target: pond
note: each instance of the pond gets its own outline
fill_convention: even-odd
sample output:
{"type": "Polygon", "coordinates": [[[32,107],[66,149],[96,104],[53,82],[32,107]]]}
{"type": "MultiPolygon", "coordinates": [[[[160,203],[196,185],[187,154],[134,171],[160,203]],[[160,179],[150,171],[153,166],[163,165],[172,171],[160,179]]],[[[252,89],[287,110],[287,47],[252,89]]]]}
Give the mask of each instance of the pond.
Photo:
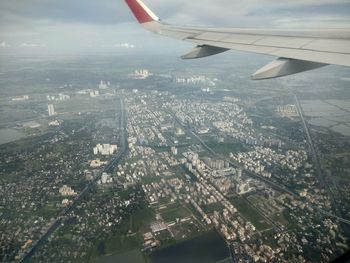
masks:
{"type": "Polygon", "coordinates": [[[214,229],[204,234],[189,240],[184,241],[154,252],[151,255],[152,263],[165,263],[163,262],[172,263],[211,263],[217,262],[225,259],[229,257],[229,250],[225,241],[214,229]]]}

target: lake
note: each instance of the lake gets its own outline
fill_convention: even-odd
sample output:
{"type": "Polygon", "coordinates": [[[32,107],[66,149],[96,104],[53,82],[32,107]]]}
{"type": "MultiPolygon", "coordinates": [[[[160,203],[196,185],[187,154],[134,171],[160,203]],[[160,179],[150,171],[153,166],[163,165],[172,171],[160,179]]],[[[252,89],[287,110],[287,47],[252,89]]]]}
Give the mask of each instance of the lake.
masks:
{"type": "Polygon", "coordinates": [[[140,250],[138,249],[134,249],[136,250],[133,250],[121,253],[103,256],[96,259],[96,263],[108,263],[125,262],[140,263],[144,263],[146,262],[140,250]]]}
{"type": "Polygon", "coordinates": [[[350,100],[301,100],[303,110],[305,114],[309,118],[308,122],[312,125],[328,128],[335,132],[339,133],[345,136],[350,136],[350,100]]]}
{"type": "Polygon", "coordinates": [[[184,241],[154,252],[151,255],[152,263],[198,263],[212,263],[224,260],[230,256],[228,247],[226,243],[220,235],[214,230],[189,240],[184,241]]]}

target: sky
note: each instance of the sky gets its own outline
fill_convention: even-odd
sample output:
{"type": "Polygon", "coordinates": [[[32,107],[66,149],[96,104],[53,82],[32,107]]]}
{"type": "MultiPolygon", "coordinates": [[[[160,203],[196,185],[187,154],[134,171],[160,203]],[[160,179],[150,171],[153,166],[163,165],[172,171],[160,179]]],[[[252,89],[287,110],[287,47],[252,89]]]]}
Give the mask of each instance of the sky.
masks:
{"type": "MultiPolygon", "coordinates": [[[[186,48],[191,45],[175,40],[169,40],[145,31],[138,26],[123,0],[0,0],[0,51],[13,52],[102,52],[106,51],[127,52],[150,50],[171,50],[178,48],[186,48]]],[[[193,1],[187,0],[145,0],[144,2],[163,20],[169,23],[188,25],[199,25],[219,27],[258,27],[281,28],[350,28],[350,0],[208,0],[193,1]]]]}

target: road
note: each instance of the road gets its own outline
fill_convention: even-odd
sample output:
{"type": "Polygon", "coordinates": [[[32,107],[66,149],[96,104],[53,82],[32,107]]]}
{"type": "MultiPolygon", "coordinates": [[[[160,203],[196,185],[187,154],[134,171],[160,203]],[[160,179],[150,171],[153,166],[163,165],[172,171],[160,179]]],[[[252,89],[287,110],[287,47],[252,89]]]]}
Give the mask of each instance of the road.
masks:
{"type": "Polygon", "coordinates": [[[32,257],[35,252],[52,234],[56,230],[60,227],[61,223],[65,220],[69,213],[73,211],[79,203],[89,192],[97,183],[97,182],[101,177],[103,172],[110,172],[115,166],[124,156],[127,152],[128,148],[127,147],[126,118],[126,111],[124,101],[123,99],[120,99],[120,113],[118,120],[119,124],[119,128],[121,132],[119,143],[119,150],[115,156],[109,162],[96,178],[85,187],[81,193],[77,196],[75,198],[71,204],[61,211],[55,220],[51,222],[47,229],[38,240],[33,243],[33,244],[26,252],[18,262],[26,262],[32,257]]]}
{"type": "Polygon", "coordinates": [[[346,224],[350,224],[350,221],[342,218],[341,211],[336,199],[337,194],[332,191],[331,186],[337,188],[335,184],[331,184],[327,181],[323,172],[322,171],[321,164],[314,146],[308,125],[304,117],[304,113],[299,100],[295,93],[294,96],[298,112],[301,119],[308,143],[310,152],[312,157],[314,167],[316,171],[316,175],[319,181],[321,187],[326,190],[330,199],[333,208],[336,215],[333,215],[327,211],[321,209],[317,209],[324,214],[328,216],[332,217],[346,224]]]}
{"type": "Polygon", "coordinates": [[[316,152],[310,133],[309,129],[306,122],[302,108],[297,96],[294,93],[294,96],[299,116],[300,116],[307,139],[308,144],[313,162],[314,163],[314,167],[316,170],[316,174],[322,187],[325,188],[326,186],[325,178],[324,177],[321,170],[321,166],[318,158],[316,152]]]}

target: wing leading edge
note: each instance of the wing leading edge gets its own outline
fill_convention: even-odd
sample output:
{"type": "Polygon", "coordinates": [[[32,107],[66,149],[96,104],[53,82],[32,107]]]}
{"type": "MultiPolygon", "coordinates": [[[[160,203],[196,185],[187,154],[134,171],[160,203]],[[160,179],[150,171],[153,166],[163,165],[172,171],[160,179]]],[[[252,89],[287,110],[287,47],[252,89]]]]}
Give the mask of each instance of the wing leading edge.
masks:
{"type": "Polygon", "coordinates": [[[270,29],[272,30],[234,28],[230,29],[224,28],[212,28],[181,26],[170,25],[161,21],[141,0],[125,0],[138,21],[146,29],[157,34],[192,42],[197,45],[192,51],[181,57],[184,59],[191,59],[209,56],[224,52],[231,49],[247,52],[257,53],[270,55],[278,57],[278,59],[265,66],[252,75],[252,79],[261,79],[274,78],[293,74],[317,68],[331,64],[350,67],[350,29],[333,30],[329,29],[325,30],[282,30],[270,29]]]}

